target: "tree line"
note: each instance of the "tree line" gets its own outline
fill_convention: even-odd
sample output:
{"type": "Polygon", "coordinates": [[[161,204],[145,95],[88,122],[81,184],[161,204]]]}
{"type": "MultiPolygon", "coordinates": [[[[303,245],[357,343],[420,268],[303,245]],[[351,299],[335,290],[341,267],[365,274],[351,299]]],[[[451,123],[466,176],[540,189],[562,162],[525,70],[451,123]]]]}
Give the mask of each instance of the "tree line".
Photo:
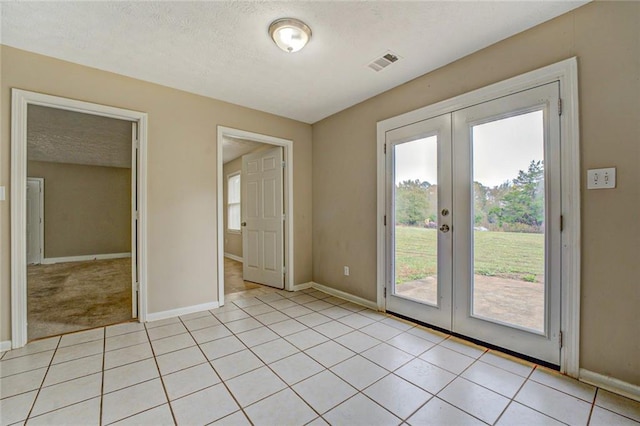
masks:
{"type": "MultiPolygon", "coordinates": [[[[531,161],[527,170],[520,170],[517,176],[499,185],[492,187],[485,186],[479,182],[473,182],[474,222],[476,227],[493,231],[540,233],[544,231],[544,167],[542,161],[531,161]]],[[[415,180],[406,180],[396,185],[396,224],[408,226],[435,227],[437,220],[437,185],[425,181],[415,180]]]]}

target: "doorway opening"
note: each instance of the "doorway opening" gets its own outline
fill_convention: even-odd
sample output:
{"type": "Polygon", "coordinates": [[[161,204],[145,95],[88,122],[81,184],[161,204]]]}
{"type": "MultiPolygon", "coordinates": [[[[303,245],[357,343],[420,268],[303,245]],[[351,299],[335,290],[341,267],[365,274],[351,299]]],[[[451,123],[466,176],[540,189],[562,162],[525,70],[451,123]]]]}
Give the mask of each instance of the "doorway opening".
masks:
{"type": "Polygon", "coordinates": [[[14,89],[12,93],[12,236],[12,347],[17,348],[32,340],[137,319],[144,322],[146,315],[145,281],[146,273],[145,243],[146,114],[110,107],[14,89]]]}
{"type": "Polygon", "coordinates": [[[290,290],[293,283],[293,241],[292,194],[293,162],[292,141],[225,127],[218,127],[218,260],[219,304],[224,305],[225,295],[236,297],[248,291],[269,287],[290,290]]]}

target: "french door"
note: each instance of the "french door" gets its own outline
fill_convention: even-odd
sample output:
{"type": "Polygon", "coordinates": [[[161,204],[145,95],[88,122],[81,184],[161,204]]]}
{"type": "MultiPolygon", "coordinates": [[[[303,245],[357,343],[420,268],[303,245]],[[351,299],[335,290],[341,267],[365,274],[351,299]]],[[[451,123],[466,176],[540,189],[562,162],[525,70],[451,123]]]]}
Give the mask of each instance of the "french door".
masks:
{"type": "Polygon", "coordinates": [[[554,82],[398,128],[386,133],[387,247],[386,310],[557,365],[560,361],[561,219],[559,99],[559,82],[554,82]]]}

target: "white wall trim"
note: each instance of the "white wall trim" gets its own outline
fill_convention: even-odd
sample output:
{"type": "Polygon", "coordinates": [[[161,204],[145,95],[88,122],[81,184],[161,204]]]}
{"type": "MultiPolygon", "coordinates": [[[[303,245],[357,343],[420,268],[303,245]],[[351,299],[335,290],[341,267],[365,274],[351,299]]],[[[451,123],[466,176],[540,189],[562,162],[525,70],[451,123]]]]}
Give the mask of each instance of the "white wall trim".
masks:
{"type": "Polygon", "coordinates": [[[581,368],[580,373],[579,380],[626,397],[640,402],[640,386],[636,385],[605,375],[581,368]]]}
{"type": "Polygon", "coordinates": [[[581,268],[580,203],[579,110],[578,93],[577,59],[574,57],[437,103],[384,120],[377,122],[377,305],[381,311],[385,309],[384,289],[386,278],[386,262],[387,264],[384,218],[386,208],[385,165],[384,146],[387,132],[397,128],[429,118],[456,111],[470,106],[555,81],[559,81],[563,112],[560,118],[561,132],[562,206],[564,220],[564,229],[562,233],[562,286],[561,327],[564,343],[560,357],[561,371],[573,377],[579,377],[580,302],[581,268]]]}
{"type": "Polygon", "coordinates": [[[152,313],[148,313],[146,320],[147,322],[151,322],[180,316],[203,311],[208,310],[215,309],[219,307],[218,301],[195,305],[158,312],[152,313]]]}
{"type": "Polygon", "coordinates": [[[285,190],[284,197],[286,222],[285,227],[285,248],[284,259],[286,267],[285,282],[285,290],[292,291],[294,284],[294,219],[293,208],[294,204],[293,183],[293,141],[276,137],[246,131],[222,126],[217,126],[217,133],[217,208],[217,247],[218,257],[217,261],[218,273],[218,302],[220,306],[224,306],[224,239],[225,231],[223,211],[225,207],[223,201],[223,186],[226,181],[223,177],[223,137],[228,136],[278,146],[284,147],[285,169],[285,190]]]}
{"type": "Polygon", "coordinates": [[[38,230],[40,243],[38,258],[39,262],[37,263],[43,263],[44,255],[45,251],[44,230],[45,221],[44,216],[44,201],[45,183],[44,178],[36,177],[31,177],[27,176],[27,182],[31,181],[35,181],[39,183],[40,187],[39,200],[39,211],[40,221],[38,226],[38,230]]]}
{"type": "Polygon", "coordinates": [[[140,321],[145,321],[147,306],[147,155],[147,114],[141,112],[49,95],[13,88],[11,104],[11,234],[11,308],[12,345],[14,349],[24,346],[27,341],[27,292],[26,269],[26,219],[27,123],[28,105],[37,105],[136,122],[139,130],[139,148],[140,158],[137,175],[140,191],[138,195],[139,219],[138,241],[139,245],[138,268],[140,290],[138,317],[140,321]]]}
{"type": "Polygon", "coordinates": [[[312,288],[314,283],[312,282],[306,282],[308,283],[303,283],[294,285],[292,291],[298,291],[310,288],[312,288]]]}
{"type": "Polygon", "coordinates": [[[64,257],[50,258],[42,258],[42,264],[53,264],[60,263],[75,262],[97,260],[103,260],[123,258],[129,258],[133,255],[129,252],[130,253],[114,253],[104,254],[84,255],[64,257]]]}
{"type": "Polygon", "coordinates": [[[373,310],[378,310],[378,306],[376,303],[340,290],[335,289],[312,281],[312,287],[323,292],[342,299],[346,300],[373,310]]]}
{"type": "Polygon", "coordinates": [[[9,339],[9,341],[0,341],[0,352],[4,352],[12,349],[12,343],[9,339]]]}
{"type": "Polygon", "coordinates": [[[224,257],[243,263],[243,258],[239,256],[229,253],[225,252],[224,255],[224,257]]]}

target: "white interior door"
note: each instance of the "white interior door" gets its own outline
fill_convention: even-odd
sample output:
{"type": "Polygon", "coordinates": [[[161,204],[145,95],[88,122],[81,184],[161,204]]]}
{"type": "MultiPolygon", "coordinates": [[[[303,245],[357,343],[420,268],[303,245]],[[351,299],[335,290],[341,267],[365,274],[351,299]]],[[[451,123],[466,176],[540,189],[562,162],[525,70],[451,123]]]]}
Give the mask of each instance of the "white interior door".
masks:
{"type": "Polygon", "coordinates": [[[243,156],[241,185],[242,189],[241,203],[242,217],[243,265],[243,276],[245,280],[267,285],[278,288],[284,288],[283,223],[283,154],[281,146],[267,150],[243,156]]]}
{"type": "Polygon", "coordinates": [[[386,135],[387,223],[387,310],[460,334],[556,365],[560,365],[561,225],[559,83],[555,82],[388,131],[386,135]]]}
{"type": "Polygon", "coordinates": [[[39,264],[42,262],[44,241],[43,240],[43,212],[44,208],[43,201],[43,179],[37,178],[27,178],[27,196],[26,200],[27,210],[26,224],[27,242],[27,264],[39,264]]]}

